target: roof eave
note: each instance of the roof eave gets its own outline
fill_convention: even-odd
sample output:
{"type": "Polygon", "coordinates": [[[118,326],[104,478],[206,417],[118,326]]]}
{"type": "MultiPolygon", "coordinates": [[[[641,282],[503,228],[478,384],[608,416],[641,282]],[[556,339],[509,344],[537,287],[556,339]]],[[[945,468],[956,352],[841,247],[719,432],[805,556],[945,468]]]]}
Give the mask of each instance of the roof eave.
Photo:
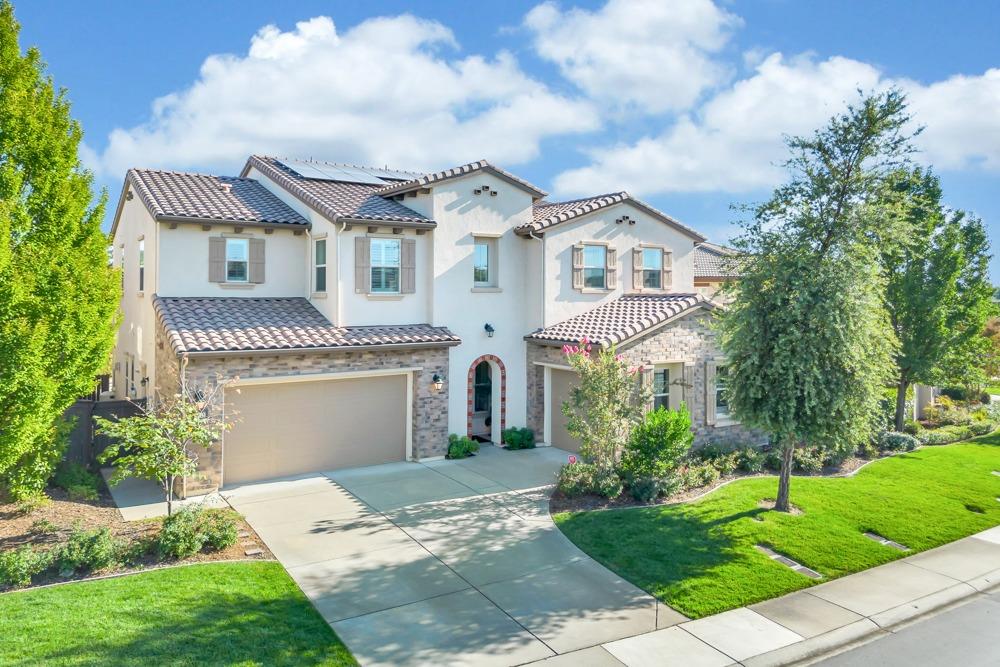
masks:
{"type": "Polygon", "coordinates": [[[335,222],[343,223],[360,226],[366,225],[377,226],[386,226],[417,229],[432,229],[436,228],[437,224],[434,220],[420,221],[404,221],[385,219],[381,219],[361,218],[349,216],[339,216],[335,218],[335,222]]]}
{"type": "Polygon", "coordinates": [[[480,172],[487,172],[504,181],[531,194],[534,200],[543,199],[548,193],[525,181],[519,179],[499,168],[488,164],[471,171],[449,175],[429,181],[417,179],[380,189],[378,193],[382,196],[392,196],[423,189],[432,188],[438,184],[457,179],[473,176],[480,172]]]}
{"type": "Polygon", "coordinates": [[[313,224],[307,221],[302,223],[257,221],[253,221],[234,219],[204,218],[199,217],[158,214],[153,216],[157,222],[176,224],[225,225],[238,226],[249,226],[262,228],[310,230],[313,224]]]}
{"type": "Polygon", "coordinates": [[[368,345],[351,345],[281,348],[242,350],[236,349],[195,351],[175,350],[176,355],[180,357],[201,358],[216,358],[221,357],[302,354],[339,352],[368,351],[392,349],[397,350],[423,348],[455,347],[461,344],[460,339],[451,341],[435,341],[404,343],[392,343],[368,345]]]}

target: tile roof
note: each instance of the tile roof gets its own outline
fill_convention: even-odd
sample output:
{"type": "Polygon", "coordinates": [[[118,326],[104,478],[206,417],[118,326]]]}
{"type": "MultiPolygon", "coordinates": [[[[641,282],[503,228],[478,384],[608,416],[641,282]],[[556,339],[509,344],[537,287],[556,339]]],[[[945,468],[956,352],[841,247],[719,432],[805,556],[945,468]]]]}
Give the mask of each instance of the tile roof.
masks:
{"type": "Polygon", "coordinates": [[[623,191],[562,202],[535,202],[532,221],[516,228],[517,233],[524,235],[543,232],[549,228],[587,214],[624,202],[628,202],[701,242],[706,238],[696,231],[657,209],[623,191]]]}
{"type": "Polygon", "coordinates": [[[186,218],[238,222],[284,224],[308,226],[308,222],[254,179],[143,169],[129,169],[126,179],[155,218],[186,218]]]}
{"type": "Polygon", "coordinates": [[[724,278],[739,277],[741,273],[734,259],[740,256],[738,252],[729,248],[707,242],[703,242],[695,247],[693,255],[694,261],[694,277],[699,278],[724,278]]]}
{"type": "Polygon", "coordinates": [[[405,192],[439,182],[468,175],[480,171],[488,171],[501,178],[530,192],[537,198],[545,197],[547,193],[530,183],[502,169],[491,164],[486,159],[474,162],[434,173],[423,175],[418,178],[383,187],[378,191],[384,195],[388,195],[405,192]]]}
{"type": "Polygon", "coordinates": [[[382,185],[310,179],[303,177],[274,158],[254,155],[249,158],[244,170],[244,175],[252,166],[302,201],[333,220],[345,219],[350,220],[397,222],[413,226],[434,227],[434,221],[394,200],[383,197],[379,193],[382,185]]]}
{"type": "Polygon", "coordinates": [[[154,306],[175,353],[248,352],[315,349],[320,348],[346,348],[437,344],[442,346],[459,344],[460,339],[444,327],[433,327],[427,324],[335,327],[306,298],[184,297],[168,297],[154,296],[154,306]]]}
{"type": "Polygon", "coordinates": [[[701,307],[715,308],[715,304],[699,294],[666,294],[662,295],[624,295],[584,313],[525,336],[525,340],[543,343],[576,343],[585,337],[591,342],[606,346],[627,341],[666,321],[701,307]]]}

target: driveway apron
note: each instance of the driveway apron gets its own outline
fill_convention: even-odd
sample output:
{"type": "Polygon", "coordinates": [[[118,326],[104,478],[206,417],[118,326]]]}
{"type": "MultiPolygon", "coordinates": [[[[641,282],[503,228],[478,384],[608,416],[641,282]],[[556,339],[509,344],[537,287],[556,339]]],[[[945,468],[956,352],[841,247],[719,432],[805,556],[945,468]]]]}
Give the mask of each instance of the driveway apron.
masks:
{"type": "Polygon", "coordinates": [[[455,461],[386,464],[240,487],[224,493],[231,505],[240,511],[363,665],[517,665],[673,625],[687,619],[590,559],[563,536],[548,517],[548,498],[558,470],[570,454],[552,447],[512,452],[486,445],[476,457],[455,461]]]}

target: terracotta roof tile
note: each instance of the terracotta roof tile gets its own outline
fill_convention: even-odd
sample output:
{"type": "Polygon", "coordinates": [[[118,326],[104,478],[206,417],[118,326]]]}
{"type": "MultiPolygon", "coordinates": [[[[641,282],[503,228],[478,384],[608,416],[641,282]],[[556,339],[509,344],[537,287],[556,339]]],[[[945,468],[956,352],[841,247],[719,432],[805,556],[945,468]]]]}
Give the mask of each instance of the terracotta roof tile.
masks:
{"type": "Polygon", "coordinates": [[[700,241],[704,241],[704,236],[668,215],[623,191],[562,202],[536,202],[533,208],[532,222],[519,226],[516,230],[519,234],[540,233],[552,227],[593,212],[627,201],[642,210],[700,241]]]}
{"type": "Polygon", "coordinates": [[[741,273],[736,261],[739,255],[738,251],[719,245],[705,242],[696,246],[693,253],[694,263],[694,277],[699,278],[728,278],[739,277],[741,273]]]}
{"type": "Polygon", "coordinates": [[[434,173],[423,175],[414,179],[380,188],[379,192],[384,195],[404,192],[418,188],[428,186],[441,181],[464,176],[483,170],[489,171],[502,178],[529,191],[535,196],[540,198],[546,196],[546,192],[505,170],[495,166],[484,159],[474,162],[434,173]]]}

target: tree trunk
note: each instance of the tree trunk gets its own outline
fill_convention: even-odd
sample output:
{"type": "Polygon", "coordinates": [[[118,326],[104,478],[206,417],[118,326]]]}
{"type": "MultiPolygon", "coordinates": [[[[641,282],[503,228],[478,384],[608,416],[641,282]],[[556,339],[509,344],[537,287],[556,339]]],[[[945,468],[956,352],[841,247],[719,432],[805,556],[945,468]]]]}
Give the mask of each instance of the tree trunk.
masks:
{"type": "Polygon", "coordinates": [[[166,494],[167,514],[168,517],[172,515],[172,502],[173,476],[167,476],[167,483],[165,489],[166,494]]]}
{"type": "Polygon", "coordinates": [[[789,512],[790,479],[790,475],[793,463],[793,452],[795,448],[795,441],[790,439],[783,445],[781,469],[779,476],[779,485],[777,498],[775,504],[775,511],[789,512]]]}
{"type": "Polygon", "coordinates": [[[906,404],[906,393],[910,383],[902,373],[897,383],[897,390],[895,414],[895,431],[902,432],[904,427],[906,404]]]}

